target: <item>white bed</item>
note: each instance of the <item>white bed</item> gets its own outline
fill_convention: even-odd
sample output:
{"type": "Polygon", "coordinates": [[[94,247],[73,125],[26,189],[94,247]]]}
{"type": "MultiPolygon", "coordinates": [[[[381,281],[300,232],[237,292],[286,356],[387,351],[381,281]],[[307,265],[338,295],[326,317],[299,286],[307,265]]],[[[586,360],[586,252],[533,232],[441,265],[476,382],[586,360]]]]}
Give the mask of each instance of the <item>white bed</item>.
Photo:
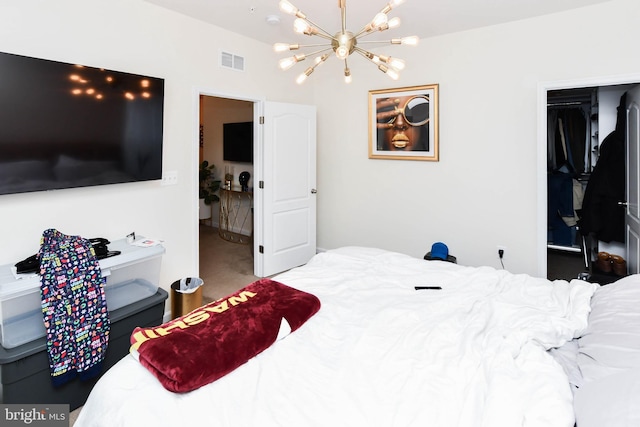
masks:
{"type": "Polygon", "coordinates": [[[318,296],[322,308],[300,328],[223,378],[189,393],[178,394],[167,391],[153,375],[131,356],[127,356],[100,378],[74,426],[178,426],[182,425],[241,426],[443,426],[504,427],[525,426],[574,426],[573,387],[567,373],[571,371],[547,350],[567,344],[577,349],[565,359],[579,360],[578,339],[587,328],[591,297],[599,286],[583,281],[550,281],[486,267],[473,268],[440,261],[427,261],[374,248],[347,247],[318,254],[308,264],[275,277],[276,281],[318,296]],[[414,286],[439,286],[443,289],[416,290],[414,286]]]}

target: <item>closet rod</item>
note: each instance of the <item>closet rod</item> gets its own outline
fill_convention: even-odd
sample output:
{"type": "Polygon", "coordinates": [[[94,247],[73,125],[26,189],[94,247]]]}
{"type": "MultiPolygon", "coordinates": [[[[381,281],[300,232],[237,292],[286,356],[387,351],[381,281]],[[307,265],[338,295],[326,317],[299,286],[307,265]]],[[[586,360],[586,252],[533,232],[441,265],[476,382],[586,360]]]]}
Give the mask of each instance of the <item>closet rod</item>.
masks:
{"type": "Polygon", "coordinates": [[[547,248],[549,249],[553,249],[566,252],[570,252],[581,253],[582,251],[583,250],[579,247],[575,246],[565,246],[561,245],[547,244],[547,248]]]}
{"type": "Polygon", "coordinates": [[[579,106],[592,103],[589,101],[583,101],[581,102],[575,101],[573,102],[568,102],[548,103],[547,105],[548,107],[563,106],[579,106]]]}

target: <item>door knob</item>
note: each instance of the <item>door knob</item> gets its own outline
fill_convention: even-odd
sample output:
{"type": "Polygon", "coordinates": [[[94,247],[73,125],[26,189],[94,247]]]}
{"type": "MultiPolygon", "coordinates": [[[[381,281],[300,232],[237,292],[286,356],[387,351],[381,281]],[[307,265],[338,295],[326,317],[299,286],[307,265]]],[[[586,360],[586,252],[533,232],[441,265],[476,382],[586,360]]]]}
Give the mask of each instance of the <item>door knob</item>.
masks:
{"type": "Polygon", "coordinates": [[[318,191],[314,188],[312,189],[311,190],[311,194],[316,194],[317,192],[318,191]]]}
{"type": "Polygon", "coordinates": [[[616,203],[620,206],[628,207],[626,206],[628,206],[628,202],[624,201],[620,201],[616,203]]]}

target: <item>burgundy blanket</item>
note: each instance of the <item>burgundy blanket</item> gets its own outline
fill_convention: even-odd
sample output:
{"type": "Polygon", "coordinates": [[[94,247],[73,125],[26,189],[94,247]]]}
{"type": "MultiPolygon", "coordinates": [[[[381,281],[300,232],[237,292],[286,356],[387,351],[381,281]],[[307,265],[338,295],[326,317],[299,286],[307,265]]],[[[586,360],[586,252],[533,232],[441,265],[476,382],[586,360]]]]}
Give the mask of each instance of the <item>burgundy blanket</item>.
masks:
{"type": "Polygon", "coordinates": [[[188,314],[156,327],[135,329],[131,336],[131,352],[162,384],[166,389],[175,392],[188,392],[214,381],[232,371],[273,344],[277,338],[284,318],[294,332],[320,309],[320,302],[316,296],[292,288],[270,279],[261,279],[229,296],[201,307],[188,314]]]}

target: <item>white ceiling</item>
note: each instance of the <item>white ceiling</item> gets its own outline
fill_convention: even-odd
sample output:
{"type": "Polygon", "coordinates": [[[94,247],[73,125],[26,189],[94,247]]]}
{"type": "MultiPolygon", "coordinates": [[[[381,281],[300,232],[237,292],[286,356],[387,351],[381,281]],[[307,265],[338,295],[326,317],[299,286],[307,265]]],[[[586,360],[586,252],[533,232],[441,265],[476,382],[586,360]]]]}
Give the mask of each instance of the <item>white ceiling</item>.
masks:
{"type": "MultiPolygon", "coordinates": [[[[401,20],[401,27],[373,36],[367,36],[367,40],[398,38],[404,36],[415,35],[424,38],[558,12],[605,2],[610,0],[409,0],[390,12],[389,17],[398,16],[401,20]]],[[[270,44],[277,42],[287,42],[318,43],[317,37],[299,36],[293,32],[293,22],[295,18],[280,11],[278,7],[278,0],[146,0],[146,1],[270,44]],[[280,24],[269,24],[266,18],[271,15],[279,17],[280,24]]],[[[341,19],[338,4],[340,0],[289,0],[313,22],[331,34],[336,33],[341,27],[341,19]]],[[[388,0],[377,1],[367,0],[349,0],[347,4],[347,29],[355,33],[371,20],[373,16],[383,8],[388,0]]]]}

